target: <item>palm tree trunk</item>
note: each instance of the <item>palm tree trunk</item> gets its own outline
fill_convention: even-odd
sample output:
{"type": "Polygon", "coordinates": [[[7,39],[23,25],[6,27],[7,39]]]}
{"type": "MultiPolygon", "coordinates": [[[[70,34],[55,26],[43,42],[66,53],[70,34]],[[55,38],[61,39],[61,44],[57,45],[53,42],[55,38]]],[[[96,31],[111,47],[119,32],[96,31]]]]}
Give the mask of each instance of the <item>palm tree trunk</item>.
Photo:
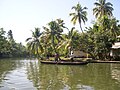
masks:
{"type": "Polygon", "coordinates": [[[52,36],[52,42],[53,48],[55,53],[58,53],[56,51],[54,39],[54,36],[52,36]]]}
{"type": "Polygon", "coordinates": [[[79,22],[80,28],[82,32],[83,33],[84,33],[82,29],[81,22],[80,18],[79,17],[79,22]]]}
{"type": "Polygon", "coordinates": [[[82,29],[81,25],[80,23],[80,28],[82,32],[83,33],[84,33],[82,29]]]}

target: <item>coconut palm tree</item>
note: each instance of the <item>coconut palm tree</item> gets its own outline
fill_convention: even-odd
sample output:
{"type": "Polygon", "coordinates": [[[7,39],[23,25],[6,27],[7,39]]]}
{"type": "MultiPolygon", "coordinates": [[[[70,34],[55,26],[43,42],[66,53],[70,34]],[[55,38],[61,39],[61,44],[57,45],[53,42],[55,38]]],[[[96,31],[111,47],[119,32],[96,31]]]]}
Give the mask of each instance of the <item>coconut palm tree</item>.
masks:
{"type": "Polygon", "coordinates": [[[67,54],[70,54],[71,50],[75,50],[79,48],[76,47],[79,47],[79,40],[78,40],[80,35],[77,30],[76,31],[74,26],[73,29],[72,27],[70,31],[69,29],[67,36],[65,33],[64,38],[64,39],[61,43],[58,48],[64,47],[65,51],[70,52],[67,54]]]}
{"type": "Polygon", "coordinates": [[[32,37],[26,39],[28,49],[33,52],[33,54],[37,55],[37,57],[39,57],[39,53],[42,53],[43,52],[43,48],[41,43],[40,42],[40,37],[42,34],[39,29],[40,28],[35,28],[35,31],[32,31],[32,37]]]}
{"type": "Polygon", "coordinates": [[[58,45],[63,38],[62,37],[63,28],[65,28],[63,20],[59,19],[57,19],[57,20],[49,22],[48,25],[48,29],[47,27],[43,27],[43,30],[44,28],[46,35],[47,33],[47,39],[49,39],[52,45],[53,49],[54,52],[57,53],[58,53],[57,50],[58,45]]]}
{"type": "Polygon", "coordinates": [[[77,5],[72,7],[73,10],[74,8],[75,12],[68,14],[71,16],[73,16],[71,20],[72,23],[73,21],[74,26],[76,24],[77,20],[78,20],[80,27],[81,31],[83,32],[81,24],[83,20],[83,24],[84,23],[87,21],[87,17],[85,16],[87,16],[87,12],[85,10],[88,8],[86,7],[81,8],[83,7],[78,3],[77,5]]]}
{"type": "Polygon", "coordinates": [[[113,6],[110,2],[106,2],[106,0],[99,0],[99,2],[95,2],[94,5],[96,6],[93,10],[93,14],[95,14],[95,17],[99,19],[100,18],[105,15],[108,15],[106,16],[110,17],[114,14],[112,14],[113,9],[112,6],[113,6]]]}
{"type": "Polygon", "coordinates": [[[76,31],[74,27],[72,28],[71,29],[68,33],[67,37],[66,38],[66,48],[70,47],[72,49],[78,48],[76,46],[76,41],[79,41],[75,39],[79,39],[77,37],[79,34],[77,30],[76,31]]]}
{"type": "Polygon", "coordinates": [[[49,35],[47,31],[47,28],[45,27],[42,28],[46,31],[43,31],[43,34],[42,34],[40,42],[41,42],[44,50],[43,54],[46,58],[47,56],[48,55],[52,55],[52,45],[50,41],[49,35]]]}

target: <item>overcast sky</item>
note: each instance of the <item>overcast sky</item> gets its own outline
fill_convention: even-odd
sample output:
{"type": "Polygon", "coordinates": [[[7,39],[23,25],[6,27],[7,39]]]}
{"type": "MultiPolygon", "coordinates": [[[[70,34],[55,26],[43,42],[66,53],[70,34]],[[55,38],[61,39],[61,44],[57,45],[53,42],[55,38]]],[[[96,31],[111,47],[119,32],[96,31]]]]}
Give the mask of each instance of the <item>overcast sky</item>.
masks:
{"type": "MultiPolygon", "coordinates": [[[[88,26],[90,26],[92,21],[94,20],[93,12],[92,10],[94,6],[94,2],[96,2],[96,0],[0,0],[0,28],[4,28],[5,31],[12,30],[13,32],[14,40],[15,38],[16,42],[23,42],[21,43],[25,44],[25,39],[31,36],[31,30],[34,30],[35,27],[39,27],[42,31],[42,26],[46,26],[47,23],[53,20],[60,18],[64,20],[65,24],[68,28],[71,28],[73,26],[71,22],[70,23],[71,18],[69,15],[70,12],[72,12],[71,7],[76,5],[79,2],[83,8],[84,7],[86,6],[88,8],[87,13],[88,11],[88,17],[87,15],[88,21],[84,26],[84,24],[82,25],[83,27],[88,26]]],[[[110,1],[113,5],[114,10],[113,13],[115,17],[119,20],[120,20],[120,0],[106,0],[107,2],[110,1]]],[[[75,26],[78,27],[78,24],[75,26]]]]}

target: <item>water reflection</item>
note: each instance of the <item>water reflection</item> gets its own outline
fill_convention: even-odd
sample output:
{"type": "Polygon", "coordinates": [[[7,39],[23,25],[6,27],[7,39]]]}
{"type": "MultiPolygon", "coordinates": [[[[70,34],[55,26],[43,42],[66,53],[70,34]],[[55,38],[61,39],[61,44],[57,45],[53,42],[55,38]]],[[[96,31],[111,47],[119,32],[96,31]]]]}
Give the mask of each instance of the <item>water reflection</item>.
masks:
{"type": "Polygon", "coordinates": [[[115,83],[119,81],[114,81],[112,78],[111,64],[90,64],[86,66],[71,66],[53,65],[48,65],[40,64],[36,62],[32,62],[32,63],[27,64],[28,78],[30,80],[34,83],[34,86],[38,88],[38,90],[71,90],[118,90],[120,88],[120,84],[117,83],[115,83]]]}
{"type": "Polygon", "coordinates": [[[10,70],[14,70],[16,67],[16,63],[11,60],[6,60],[2,59],[4,60],[0,60],[0,82],[1,84],[2,80],[4,80],[6,74],[9,73],[10,70]]]}
{"type": "Polygon", "coordinates": [[[0,90],[32,90],[30,89],[34,90],[35,90],[35,89],[32,84],[32,82],[31,82],[27,79],[26,70],[26,63],[28,63],[27,60],[20,60],[14,59],[16,60],[12,59],[3,59],[5,60],[0,60],[0,74],[1,72],[0,77],[0,90]]]}
{"type": "Polygon", "coordinates": [[[75,66],[53,65],[49,65],[41,64],[39,61],[35,60],[0,60],[0,90],[119,90],[120,88],[120,64],[97,64],[91,63],[87,65],[83,66],[75,66]]]}
{"type": "Polygon", "coordinates": [[[112,79],[116,80],[119,84],[120,82],[120,66],[118,67],[119,66],[115,64],[111,64],[111,71],[112,79]]]}

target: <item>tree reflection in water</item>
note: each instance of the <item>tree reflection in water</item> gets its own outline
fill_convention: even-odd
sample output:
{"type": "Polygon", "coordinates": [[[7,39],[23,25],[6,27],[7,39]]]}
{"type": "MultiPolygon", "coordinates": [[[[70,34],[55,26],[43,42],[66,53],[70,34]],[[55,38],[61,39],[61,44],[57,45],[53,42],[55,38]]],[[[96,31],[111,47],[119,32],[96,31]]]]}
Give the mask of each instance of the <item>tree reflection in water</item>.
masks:
{"type": "Polygon", "coordinates": [[[0,63],[0,85],[0,89],[2,89],[1,85],[3,85],[4,90],[6,90],[5,87],[7,87],[8,88],[5,83],[3,83],[1,84],[1,82],[5,81],[6,83],[12,86],[15,86],[15,88],[21,88],[25,90],[29,88],[35,90],[35,88],[39,90],[119,90],[120,88],[120,64],[100,64],[91,63],[87,65],[83,66],[73,66],[67,65],[69,66],[63,65],[49,65],[41,64],[39,61],[35,60],[1,60],[0,63]],[[4,80],[6,79],[11,79],[9,80],[4,80]],[[11,84],[7,83],[10,82],[11,82],[11,84]]]}
{"type": "Polygon", "coordinates": [[[32,81],[34,84],[34,86],[41,90],[41,89],[46,90],[65,90],[63,89],[72,90],[77,90],[81,89],[88,90],[118,90],[116,89],[120,88],[120,83],[119,85],[114,82],[117,82],[112,79],[111,65],[109,64],[91,64],[84,66],[73,66],[55,65],[50,65],[40,64],[40,62],[30,62],[32,63],[28,63],[27,67],[28,79],[32,81]]]}
{"type": "Polygon", "coordinates": [[[4,59],[0,60],[0,83],[3,81],[7,73],[9,73],[9,71],[14,70],[16,68],[16,64],[13,60],[9,60],[4,59]]]}
{"type": "Polygon", "coordinates": [[[111,64],[111,72],[112,78],[118,82],[119,84],[120,82],[120,65],[119,68],[117,64],[111,64]]]}

